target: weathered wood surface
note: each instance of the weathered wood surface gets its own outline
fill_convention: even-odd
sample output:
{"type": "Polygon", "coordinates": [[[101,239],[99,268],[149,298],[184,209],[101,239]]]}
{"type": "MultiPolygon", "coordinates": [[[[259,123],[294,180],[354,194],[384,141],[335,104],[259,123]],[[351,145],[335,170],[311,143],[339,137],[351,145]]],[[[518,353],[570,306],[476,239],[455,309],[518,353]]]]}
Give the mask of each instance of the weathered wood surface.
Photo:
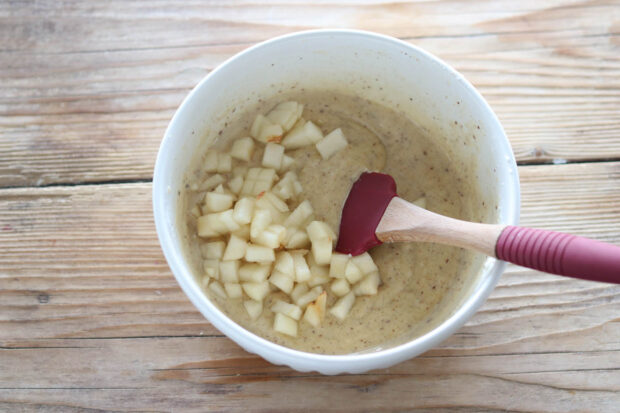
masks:
{"type": "Polygon", "coordinates": [[[443,58],[464,74],[487,98],[503,123],[519,161],[620,159],[620,1],[572,1],[562,0],[546,1],[407,2],[361,1],[290,2],[156,1],[43,1],[35,2],[2,2],[0,8],[0,183],[5,187],[87,182],[150,179],[156,151],[169,119],[185,95],[202,77],[229,56],[261,40],[298,30],[331,27],[347,27],[377,31],[412,42],[443,58]]]}
{"type": "Polygon", "coordinates": [[[365,374],[327,377],[272,365],[240,349],[205,320],[179,289],[161,253],[152,223],[150,182],[156,151],[170,116],[186,94],[203,76],[231,55],[269,37],[304,29],[342,27],[379,31],[421,46],[456,67],[482,92],[502,120],[520,164],[565,162],[569,165],[522,166],[522,224],[571,232],[620,245],[620,1],[456,1],[412,2],[371,0],[307,2],[227,1],[61,1],[0,1],[0,411],[83,411],[89,409],[124,411],[413,411],[578,411],[617,412],[620,401],[620,287],[556,277],[511,266],[486,304],[457,334],[424,355],[394,367],[365,374]]]}
{"type": "MultiPolygon", "coordinates": [[[[327,377],[272,365],[242,350],[204,320],[182,293],[166,265],[156,239],[150,208],[150,183],[11,189],[0,191],[0,411],[48,409],[62,411],[83,408],[114,410],[198,411],[207,410],[232,411],[365,410],[452,409],[532,411],[616,411],[620,401],[620,286],[561,278],[511,266],[486,304],[457,334],[424,355],[394,367],[365,374],[327,377]]],[[[620,244],[620,162],[520,167],[523,191],[522,224],[564,230],[620,244]]]]}

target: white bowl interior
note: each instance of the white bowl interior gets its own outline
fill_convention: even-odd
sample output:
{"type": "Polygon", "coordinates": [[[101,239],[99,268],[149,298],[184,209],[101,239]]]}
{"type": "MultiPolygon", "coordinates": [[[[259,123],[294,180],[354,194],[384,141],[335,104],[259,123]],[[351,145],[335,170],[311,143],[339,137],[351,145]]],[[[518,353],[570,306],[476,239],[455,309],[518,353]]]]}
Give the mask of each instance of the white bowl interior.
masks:
{"type": "Polygon", "coordinates": [[[222,128],[234,118],[233,108],[237,114],[254,106],[259,97],[271,96],[292,86],[311,89],[324,88],[351,94],[363,91],[364,97],[401,111],[431,133],[449,156],[470,160],[488,205],[497,204],[498,209],[490,208],[483,220],[494,223],[517,224],[519,209],[519,185],[515,160],[501,125],[484,100],[464,78],[437,59],[417,48],[391,38],[366,32],[328,30],[297,33],[272,40],[253,47],[232,58],[210,74],[195,88],[182,104],[168,127],[157,158],[153,186],[153,200],[156,225],[162,247],[171,268],[183,290],[200,311],[219,329],[247,350],[257,354],[276,364],[286,364],[300,371],[314,370],[327,374],[346,372],[359,372],[391,365],[421,353],[443,340],[463,324],[483,302],[491,291],[503,269],[503,264],[491,258],[481,261],[481,268],[461,300],[445,310],[435,328],[422,336],[398,346],[373,352],[348,355],[332,356],[300,352],[271,343],[238,326],[207,299],[194,278],[185,256],[182,241],[183,224],[177,223],[184,178],[191,160],[213,142],[222,128]]]}

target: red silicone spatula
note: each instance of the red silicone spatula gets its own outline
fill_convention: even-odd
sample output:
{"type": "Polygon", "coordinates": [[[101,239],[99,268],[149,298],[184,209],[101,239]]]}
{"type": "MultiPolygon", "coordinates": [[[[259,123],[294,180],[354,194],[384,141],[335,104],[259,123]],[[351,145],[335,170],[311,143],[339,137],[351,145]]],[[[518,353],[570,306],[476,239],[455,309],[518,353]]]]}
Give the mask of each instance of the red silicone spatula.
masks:
{"type": "Polygon", "coordinates": [[[420,241],[446,244],[474,250],[515,264],[550,273],[589,280],[620,284],[620,247],[570,234],[515,226],[507,226],[475,223],[458,220],[437,214],[416,206],[398,197],[394,179],[389,175],[377,173],[363,173],[354,184],[344,205],[336,250],[342,253],[358,255],[384,242],[420,241]]]}

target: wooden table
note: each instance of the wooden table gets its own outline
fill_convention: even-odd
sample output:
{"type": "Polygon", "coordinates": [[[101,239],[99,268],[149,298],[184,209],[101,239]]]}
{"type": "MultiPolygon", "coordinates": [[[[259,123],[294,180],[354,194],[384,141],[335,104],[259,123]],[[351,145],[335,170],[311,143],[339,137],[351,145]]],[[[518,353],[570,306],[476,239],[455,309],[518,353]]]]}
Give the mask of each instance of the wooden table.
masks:
{"type": "Polygon", "coordinates": [[[126,411],[292,411],[305,410],[372,411],[433,410],[493,411],[620,412],[620,286],[561,278],[511,266],[486,304],[459,332],[433,350],[392,368],[363,374],[328,377],[272,365],[240,349],[206,321],[178,288],[158,246],[151,211],[151,182],[154,159],[166,125],[184,96],[202,77],[228,57],[261,40],[297,30],[335,26],[373,30],[404,39],[438,55],[463,73],[482,93],[502,120],[518,160],[523,193],[522,224],[565,231],[620,244],[620,1],[568,1],[390,2],[374,1],[277,2],[173,1],[66,1],[2,2],[0,6],[0,411],[80,411],[84,409],[126,411]]]}

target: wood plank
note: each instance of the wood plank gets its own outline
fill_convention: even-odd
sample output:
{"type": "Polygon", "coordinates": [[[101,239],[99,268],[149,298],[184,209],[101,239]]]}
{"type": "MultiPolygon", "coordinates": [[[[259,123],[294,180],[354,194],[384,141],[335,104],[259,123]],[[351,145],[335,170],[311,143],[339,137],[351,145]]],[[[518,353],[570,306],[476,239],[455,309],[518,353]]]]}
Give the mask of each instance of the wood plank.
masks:
{"type": "MultiPolygon", "coordinates": [[[[359,375],[327,377],[272,365],[240,349],[203,319],[176,285],[157,244],[150,209],[150,183],[14,189],[0,190],[0,410],[49,410],[70,411],[84,408],[118,410],[248,411],[353,410],[357,411],[420,410],[447,411],[458,408],[468,411],[614,411],[620,402],[620,286],[571,280],[511,266],[486,304],[459,332],[425,355],[390,368],[359,375]]],[[[520,167],[523,192],[522,224],[565,230],[620,244],[620,162],[520,167]]]]}
{"type": "Polygon", "coordinates": [[[339,26],[372,30],[399,37],[429,50],[460,70],[487,98],[503,122],[519,162],[620,159],[620,110],[620,67],[618,35],[620,12],[617,1],[594,0],[575,3],[566,0],[507,2],[487,1],[467,3],[449,1],[404,3],[373,0],[353,3],[326,1],[319,6],[309,2],[246,2],[230,4],[225,2],[183,2],[159,1],[148,7],[137,1],[77,2],[45,1],[34,3],[9,2],[0,5],[0,177],[2,187],[119,180],[150,179],[157,148],[169,119],[185,95],[202,77],[229,56],[263,39],[301,29],[339,26]]]}

